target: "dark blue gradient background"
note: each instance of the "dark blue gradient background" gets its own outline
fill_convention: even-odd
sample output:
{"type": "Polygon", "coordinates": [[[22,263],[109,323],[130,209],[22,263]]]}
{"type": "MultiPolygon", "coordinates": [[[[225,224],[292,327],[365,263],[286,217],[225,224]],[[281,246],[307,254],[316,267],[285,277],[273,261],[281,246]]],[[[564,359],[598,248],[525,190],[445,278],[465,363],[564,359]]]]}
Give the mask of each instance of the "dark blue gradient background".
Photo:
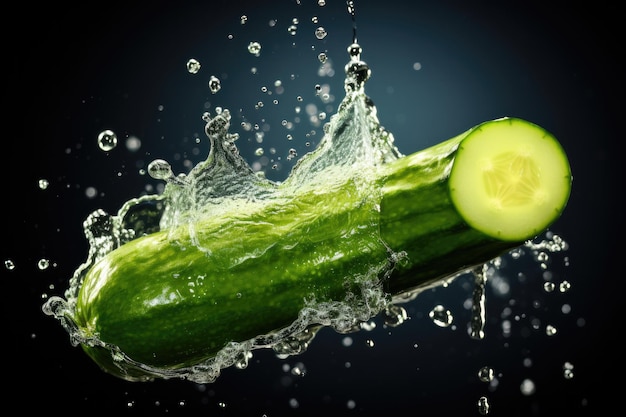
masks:
{"type": "Polygon", "coordinates": [[[624,135],[622,130],[624,82],[623,49],[618,37],[617,7],[533,1],[356,1],[359,44],[373,73],[365,89],[377,106],[380,122],[395,135],[397,147],[406,155],[451,137],[483,121],[505,116],[521,117],[538,124],[557,136],[569,156],[574,176],[573,193],[564,215],[550,228],[569,242],[569,267],[557,256],[551,270],[559,280],[567,279],[573,286],[567,293],[544,293],[540,273],[531,261],[510,266],[510,294],[503,298],[488,290],[486,339],[471,340],[465,329],[470,314],[462,304],[472,294],[468,278],[424,294],[405,306],[411,319],[398,328],[385,328],[378,317],[374,331],[351,334],[352,347],[342,346],[343,336],[325,328],[304,354],[282,360],[269,351],[256,351],[247,370],[227,369],[215,384],[199,385],[184,381],[124,382],[101,372],[70,340],[59,324],[41,312],[44,295],[61,295],[75,269],[86,259],[88,249],[81,223],[97,207],[114,213],[124,201],[159,187],[160,183],[138,173],[154,158],[168,159],[176,172],[185,172],[209,152],[200,115],[220,105],[231,110],[241,153],[252,162],[257,145],[252,134],[241,129],[242,120],[269,126],[262,147],[278,150],[272,157],[281,169],[267,171],[270,178],[283,179],[293,164],[284,158],[291,146],[301,155],[322,137],[322,128],[310,125],[304,116],[292,133],[280,126],[283,119],[294,120],[294,106],[313,102],[324,111],[313,85],[328,84],[335,99],[329,110],[336,109],[343,95],[343,70],[352,36],[352,24],[343,0],[331,0],[321,9],[314,0],[258,2],[158,0],[141,5],[137,2],[19,5],[14,15],[16,31],[4,34],[8,44],[8,125],[13,128],[5,141],[4,165],[11,168],[4,197],[6,231],[1,260],[12,259],[18,268],[0,272],[8,289],[4,315],[10,331],[5,334],[5,394],[1,409],[73,415],[103,413],[142,415],[242,416],[478,416],[477,401],[482,394],[490,398],[492,416],[608,415],[603,411],[620,406],[622,346],[618,341],[621,333],[622,276],[617,259],[623,247],[623,215],[617,200],[623,192],[622,160],[624,135]],[[438,303],[454,312],[456,329],[435,327],[426,314],[438,303]],[[122,143],[107,154],[96,148],[96,135],[105,128],[114,129],[122,143]],[[477,370],[486,365],[494,367],[500,384],[494,391],[477,379],[477,370]],[[318,77],[316,55],[326,50],[336,72],[335,77],[318,77]],[[502,313],[508,306],[518,318],[509,337],[502,336],[502,313]],[[281,79],[286,92],[269,96],[259,89],[281,79]],[[222,90],[213,96],[206,87],[210,74],[222,79],[222,90]],[[203,64],[198,75],[187,74],[184,63],[193,56],[203,64]],[[314,37],[314,14],[330,34],[322,42],[314,37]],[[126,150],[124,138],[136,135],[143,143],[138,152],[126,150]],[[264,46],[259,57],[250,56],[244,48],[253,39],[264,46]],[[527,377],[537,384],[534,395],[522,395],[520,385],[527,377]],[[283,369],[302,362],[307,372],[300,378],[283,369]],[[574,378],[566,381],[561,367],[567,360],[574,365],[574,378]],[[35,267],[39,258],[50,258],[54,265],[44,272],[35,267]],[[293,16],[301,20],[295,37],[286,32],[293,16]],[[37,187],[40,177],[52,182],[45,192],[37,187]],[[98,196],[90,199],[85,196],[86,187],[96,187],[98,196]],[[559,333],[548,338],[545,325],[555,325],[559,333]],[[516,279],[518,270],[528,275],[523,283],[516,279]],[[250,16],[246,26],[239,25],[240,15],[250,16]],[[561,313],[563,303],[573,307],[569,314],[561,313]],[[255,111],[254,105],[261,99],[265,107],[255,111]]]}

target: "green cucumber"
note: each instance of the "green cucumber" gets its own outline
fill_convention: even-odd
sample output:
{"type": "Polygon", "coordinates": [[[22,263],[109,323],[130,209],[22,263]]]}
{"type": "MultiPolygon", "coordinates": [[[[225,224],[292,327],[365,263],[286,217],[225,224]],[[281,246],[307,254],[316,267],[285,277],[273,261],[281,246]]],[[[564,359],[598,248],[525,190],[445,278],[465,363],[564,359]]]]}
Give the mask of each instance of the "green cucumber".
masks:
{"type": "Polygon", "coordinates": [[[376,275],[387,294],[395,295],[427,286],[488,261],[538,235],[560,217],[569,197],[572,178],[566,154],[553,136],[533,123],[514,118],[503,118],[483,123],[456,137],[422,151],[383,164],[370,174],[348,176],[339,181],[302,188],[290,198],[240,201],[230,209],[197,221],[191,230],[187,225],[133,239],[104,256],[87,271],[79,291],[72,320],[86,341],[99,339],[102,343],[82,342],[83,349],[104,370],[126,380],[143,380],[203,364],[233,342],[240,343],[289,327],[312,301],[319,303],[341,301],[361,290],[362,277],[376,275]],[[121,366],[121,358],[134,366],[121,366]]]}

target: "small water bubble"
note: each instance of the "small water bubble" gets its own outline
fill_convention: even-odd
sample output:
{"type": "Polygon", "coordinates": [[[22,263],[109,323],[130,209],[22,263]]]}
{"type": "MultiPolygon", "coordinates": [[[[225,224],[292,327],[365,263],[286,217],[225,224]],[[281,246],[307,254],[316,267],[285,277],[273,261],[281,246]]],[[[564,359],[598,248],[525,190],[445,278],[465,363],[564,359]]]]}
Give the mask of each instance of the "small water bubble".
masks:
{"type": "Polygon", "coordinates": [[[151,177],[155,179],[159,179],[164,180],[173,177],[173,173],[170,165],[167,161],[160,159],[156,159],[148,165],[148,172],[151,177]]]}
{"type": "Polygon", "coordinates": [[[301,377],[305,376],[306,372],[306,368],[304,364],[301,362],[297,362],[291,369],[291,374],[295,376],[301,376],[301,377]]]}
{"type": "Polygon", "coordinates": [[[295,36],[297,32],[297,27],[294,23],[294,25],[290,25],[287,30],[290,35],[295,36]]]}
{"type": "Polygon", "coordinates": [[[436,305],[429,313],[429,318],[437,325],[441,327],[447,327],[451,325],[453,321],[453,317],[451,312],[441,305],[436,305]]]}
{"type": "Polygon", "coordinates": [[[38,269],[42,270],[46,270],[50,265],[50,261],[48,259],[42,258],[37,263],[37,265],[38,269]]]}
{"type": "Polygon", "coordinates": [[[324,39],[327,35],[327,31],[323,27],[320,26],[315,30],[315,34],[316,38],[320,40],[324,39]]]}
{"type": "Polygon", "coordinates": [[[296,157],[297,157],[297,153],[296,149],[292,148],[290,148],[288,152],[288,154],[287,159],[290,160],[296,157]]]}
{"type": "Polygon", "coordinates": [[[327,57],[328,58],[326,53],[323,52],[318,54],[318,59],[320,63],[325,63],[327,61],[327,57]]]}
{"type": "Polygon", "coordinates": [[[38,185],[41,190],[43,190],[47,189],[49,185],[49,181],[46,179],[41,179],[38,181],[38,185]]]}
{"type": "Polygon", "coordinates": [[[317,1],[318,5],[318,6],[322,7],[326,5],[326,0],[319,0],[317,1]]]}
{"type": "Polygon", "coordinates": [[[488,400],[486,397],[482,396],[483,397],[480,397],[477,404],[478,406],[478,410],[481,415],[487,415],[489,412],[490,405],[488,400]]]}
{"type": "Polygon", "coordinates": [[[371,331],[375,329],[376,328],[376,324],[374,321],[370,321],[368,322],[361,322],[359,325],[359,327],[363,330],[367,331],[371,331]]]}
{"type": "Polygon", "coordinates": [[[348,347],[352,345],[353,343],[353,339],[351,338],[353,337],[347,336],[342,339],[342,344],[344,347],[348,347]]]}
{"type": "Polygon", "coordinates": [[[223,409],[227,407],[227,404],[224,402],[218,402],[217,404],[219,408],[223,409]]]}
{"type": "Polygon", "coordinates": [[[568,291],[571,287],[571,285],[569,281],[564,280],[564,281],[561,282],[559,286],[559,291],[563,293],[564,292],[568,291]]]}
{"type": "Polygon", "coordinates": [[[553,282],[545,282],[543,286],[545,292],[550,292],[554,291],[554,290],[556,286],[553,282]]]}
{"type": "Polygon", "coordinates": [[[371,339],[367,339],[366,341],[366,345],[369,347],[374,347],[375,344],[373,340],[371,339]]]}
{"type": "Polygon", "coordinates": [[[135,152],[139,150],[141,146],[141,140],[135,136],[132,136],[128,137],[125,144],[127,149],[132,152],[135,152]]]}
{"type": "Polygon", "coordinates": [[[352,0],[347,0],[346,2],[347,6],[347,10],[350,15],[354,17],[355,15],[355,8],[354,1],[352,0]]]}
{"type": "Polygon", "coordinates": [[[261,49],[261,45],[259,42],[253,41],[251,42],[250,42],[247,48],[249,53],[256,56],[260,56],[261,49]]]}
{"type": "Polygon", "coordinates": [[[116,135],[113,131],[106,129],[99,133],[97,140],[98,140],[98,145],[101,150],[106,151],[110,151],[114,149],[117,145],[118,140],[116,135]]]}
{"type": "Polygon", "coordinates": [[[492,381],[494,377],[494,373],[493,369],[487,366],[485,366],[480,369],[478,373],[478,376],[481,382],[490,382],[492,381]]]}
{"type": "Polygon", "coordinates": [[[563,366],[563,374],[566,380],[567,379],[572,379],[574,376],[574,371],[573,373],[574,365],[569,362],[565,362],[563,366]]]}
{"type": "Polygon", "coordinates": [[[348,400],[346,404],[346,407],[349,409],[354,409],[356,406],[356,402],[353,400],[348,400]]]}
{"type": "Polygon", "coordinates": [[[247,15],[242,15],[240,18],[240,24],[243,25],[247,23],[248,19],[247,15]]]}
{"type": "Polygon", "coordinates": [[[419,71],[422,67],[421,63],[419,62],[415,62],[413,65],[413,69],[417,71],[419,71]]]}
{"type": "Polygon", "coordinates": [[[96,197],[98,193],[98,192],[96,188],[92,186],[89,186],[85,188],[85,196],[90,199],[92,199],[96,197]]]}
{"type": "Polygon", "coordinates": [[[187,61],[186,65],[187,71],[191,74],[196,74],[200,71],[201,65],[199,61],[195,59],[192,58],[187,61]]]}
{"type": "Polygon", "coordinates": [[[557,329],[553,326],[551,325],[547,325],[546,328],[546,335],[551,336],[555,335],[557,333],[557,329]]]}
{"type": "Polygon", "coordinates": [[[520,386],[520,390],[522,394],[528,396],[534,394],[536,390],[536,387],[533,381],[529,379],[524,379],[526,380],[523,380],[520,386]]]}
{"type": "Polygon", "coordinates": [[[292,398],[290,399],[289,400],[289,406],[292,408],[297,408],[299,407],[299,403],[297,399],[293,398],[292,398]]]}
{"type": "Polygon", "coordinates": [[[9,270],[14,270],[16,266],[12,259],[6,259],[4,263],[6,269],[9,270]]]}
{"type": "Polygon", "coordinates": [[[355,43],[352,44],[347,47],[347,51],[352,60],[358,60],[360,57],[361,52],[362,54],[362,49],[359,44],[355,43]]]}
{"type": "Polygon", "coordinates": [[[264,153],[264,149],[260,147],[261,148],[257,148],[254,153],[257,156],[262,156],[264,153]]]}
{"type": "Polygon", "coordinates": [[[212,75],[209,80],[208,85],[211,92],[213,94],[217,93],[221,88],[221,82],[217,77],[212,75]]]}
{"type": "Polygon", "coordinates": [[[407,320],[408,316],[406,309],[404,307],[396,305],[391,305],[385,309],[383,313],[384,315],[384,322],[386,326],[392,327],[396,327],[403,323],[407,320]]]}

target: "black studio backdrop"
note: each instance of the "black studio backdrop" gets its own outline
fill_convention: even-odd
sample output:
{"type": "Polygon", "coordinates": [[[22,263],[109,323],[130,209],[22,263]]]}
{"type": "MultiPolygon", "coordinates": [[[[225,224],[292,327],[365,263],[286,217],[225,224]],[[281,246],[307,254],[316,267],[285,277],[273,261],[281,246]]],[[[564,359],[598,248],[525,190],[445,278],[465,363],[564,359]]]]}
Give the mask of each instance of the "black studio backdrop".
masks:
{"type": "Polygon", "coordinates": [[[569,292],[546,293],[535,263],[511,266],[508,294],[502,295],[488,287],[486,338],[477,342],[466,334],[469,312],[464,303],[471,294],[471,282],[463,277],[448,288],[438,288],[405,305],[410,319],[397,328],[385,327],[379,317],[371,319],[376,328],[344,336],[324,328],[304,354],[279,360],[271,351],[256,351],[247,369],[226,369],[213,385],[178,380],[131,383],[106,375],[75,346],[57,321],[41,312],[46,297],[63,293],[74,270],[86,259],[88,248],[81,223],[95,208],[114,213],[127,199],[159,190],[160,182],[140,173],[153,158],[167,158],[175,172],[185,172],[208,155],[201,114],[222,105],[236,115],[232,130],[241,133],[237,144],[246,159],[262,163],[271,178],[284,178],[293,164],[284,157],[291,146],[301,155],[314,147],[322,136],[322,125],[312,125],[304,115],[290,133],[282,127],[282,119],[294,120],[294,107],[311,103],[331,115],[343,96],[343,71],[354,28],[343,1],[282,1],[271,2],[181,1],[83,3],[72,6],[53,3],[30,7],[22,3],[10,17],[12,30],[4,27],[8,69],[5,124],[12,127],[5,141],[8,192],[4,196],[6,230],[1,260],[12,261],[16,268],[0,270],[10,299],[4,306],[9,332],[3,339],[8,348],[3,409],[83,415],[101,411],[136,415],[285,416],[351,415],[475,416],[479,397],[489,397],[492,416],[545,416],[566,412],[594,416],[618,403],[611,374],[617,372],[620,278],[617,259],[624,224],[616,200],[623,185],[618,173],[625,135],[618,128],[624,84],[614,7],[536,2],[405,2],[397,0],[356,2],[357,38],[373,74],[365,89],[378,108],[379,120],[394,135],[398,148],[407,155],[453,136],[483,121],[509,115],[527,119],[549,130],[560,140],[570,159],[575,182],[565,214],[550,229],[567,240],[570,249],[550,266],[558,280],[571,282],[569,292]],[[455,327],[437,328],[427,314],[438,303],[454,312],[455,327]],[[99,131],[114,129],[120,142],[115,150],[103,153],[95,143],[99,131]],[[481,383],[476,374],[483,365],[495,368],[498,386],[481,383]],[[263,143],[239,124],[244,121],[266,127],[263,143]],[[211,74],[221,79],[221,91],[211,95],[207,84],[211,74]],[[199,74],[188,74],[185,64],[192,57],[202,64],[199,74]],[[247,53],[247,43],[257,40],[263,45],[260,57],[247,53]],[[318,53],[326,52],[330,71],[320,76],[318,53]],[[323,85],[330,98],[324,103],[316,95],[315,84],[323,85]],[[133,152],[126,145],[127,138],[139,138],[141,147],[133,152]],[[571,362],[574,378],[566,379],[562,367],[571,362]],[[535,383],[534,393],[522,393],[525,380],[535,383]],[[321,41],[313,33],[321,25],[329,32],[321,41]],[[36,266],[40,259],[49,259],[52,265],[43,271],[36,266]],[[554,336],[545,335],[548,323],[558,328],[554,336]],[[43,191],[37,184],[44,178],[51,184],[43,191]],[[261,146],[266,152],[263,161],[254,152],[261,146]],[[298,29],[293,36],[287,29],[294,23],[298,29]]]}

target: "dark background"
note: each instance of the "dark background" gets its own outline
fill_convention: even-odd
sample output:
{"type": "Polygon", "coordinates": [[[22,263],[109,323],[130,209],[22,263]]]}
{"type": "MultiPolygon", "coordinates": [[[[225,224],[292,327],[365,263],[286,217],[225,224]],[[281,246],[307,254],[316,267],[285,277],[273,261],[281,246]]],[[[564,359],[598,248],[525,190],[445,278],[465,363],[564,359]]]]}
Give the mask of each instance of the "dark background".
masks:
{"type": "Polygon", "coordinates": [[[50,295],[62,295],[74,270],[86,259],[88,249],[81,222],[96,208],[115,213],[124,201],[142,194],[159,192],[161,183],[139,173],[154,158],[166,158],[178,174],[205,158],[208,150],[201,113],[221,105],[234,113],[232,130],[241,134],[238,145],[244,158],[264,164],[270,178],[284,179],[293,163],[285,158],[292,146],[302,155],[322,138],[321,125],[311,125],[305,115],[289,133],[280,122],[295,119],[294,106],[312,104],[332,115],[343,96],[343,71],[353,27],[343,1],[328,0],[323,8],[314,2],[158,1],[148,3],[130,2],[81,3],[72,7],[49,2],[37,7],[20,4],[3,29],[6,49],[5,125],[10,126],[3,153],[8,190],[3,197],[6,231],[1,260],[12,260],[17,268],[0,270],[7,289],[4,310],[6,355],[4,409],[82,415],[105,412],[145,415],[288,416],[347,415],[476,416],[479,396],[489,397],[492,416],[604,415],[604,410],[621,406],[621,313],[623,273],[617,258],[623,251],[623,216],[617,199],[623,191],[622,160],[623,142],[624,52],[620,42],[617,6],[529,1],[356,1],[357,35],[373,74],[365,89],[377,106],[380,122],[394,134],[399,149],[406,155],[458,134],[481,122],[507,115],[531,120],[557,136],[569,157],[575,181],[568,207],[551,229],[570,244],[567,252],[553,255],[549,267],[555,282],[570,281],[572,288],[566,292],[545,293],[541,271],[535,262],[516,262],[503,272],[510,291],[503,294],[488,286],[486,339],[479,341],[470,339],[465,330],[471,314],[464,303],[471,295],[471,280],[464,276],[448,287],[430,291],[405,305],[411,319],[397,328],[387,328],[377,316],[374,330],[351,334],[352,346],[343,346],[345,336],[323,329],[305,354],[280,360],[270,351],[256,351],[247,370],[227,369],[214,384],[199,385],[185,381],[125,382],[103,373],[75,346],[56,320],[43,314],[40,307],[50,295]],[[453,311],[456,326],[443,329],[434,325],[426,315],[438,303],[453,311]],[[112,152],[102,152],[95,138],[105,128],[115,130],[121,143],[112,152]],[[319,77],[317,54],[326,51],[336,75],[319,77]],[[497,387],[478,381],[477,372],[483,365],[495,368],[497,387]],[[316,83],[328,85],[334,98],[327,108],[314,93],[316,83]],[[240,122],[258,123],[266,132],[262,145],[240,122]],[[330,32],[324,40],[314,38],[313,15],[330,32]],[[210,74],[222,79],[222,89],[214,95],[206,88],[210,74]],[[192,56],[203,64],[199,74],[187,74],[185,64],[192,56]],[[259,58],[246,53],[246,44],[257,39],[263,47],[259,58]],[[524,396],[519,387],[526,378],[535,382],[536,392],[524,396]],[[128,136],[141,139],[141,149],[132,152],[124,146],[128,136]],[[565,361],[574,364],[572,380],[562,376],[565,361]],[[295,16],[300,20],[296,36],[286,31],[295,16]],[[42,257],[53,263],[44,271],[36,267],[42,257]],[[267,161],[254,156],[256,147],[264,147],[267,161]],[[556,326],[557,335],[546,336],[546,325],[556,326]],[[45,191],[37,186],[43,177],[51,183],[45,191]],[[273,85],[279,78],[285,90],[280,95],[273,85]],[[293,366],[304,367],[304,376],[293,375],[293,366]],[[91,186],[98,192],[93,198],[85,195],[91,186]],[[244,13],[249,19],[244,26],[238,21],[244,13]],[[273,95],[260,91],[266,85],[273,95]]]}

